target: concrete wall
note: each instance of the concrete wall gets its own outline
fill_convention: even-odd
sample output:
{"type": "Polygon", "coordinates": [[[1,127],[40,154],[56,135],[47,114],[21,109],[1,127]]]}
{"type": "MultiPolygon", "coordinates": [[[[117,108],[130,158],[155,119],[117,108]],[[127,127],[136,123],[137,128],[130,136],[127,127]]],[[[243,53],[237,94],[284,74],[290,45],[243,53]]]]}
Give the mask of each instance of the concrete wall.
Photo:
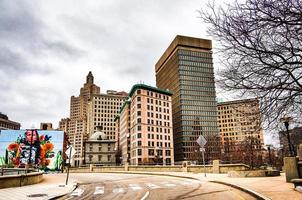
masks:
{"type": "MultiPolygon", "coordinates": [[[[201,165],[189,165],[161,166],[146,166],[140,165],[136,166],[132,165],[118,166],[97,166],[91,165],[88,167],[76,168],[72,168],[71,167],[70,172],[110,172],[123,171],[144,172],[185,172],[200,173],[204,173],[204,167],[201,165]]],[[[205,166],[207,174],[208,173],[227,173],[230,171],[241,171],[249,169],[249,166],[248,166],[244,164],[219,164],[219,162],[215,162],[213,168],[213,165],[207,165],[205,166]]]]}
{"type": "Polygon", "coordinates": [[[15,187],[19,187],[27,185],[35,184],[41,182],[43,179],[43,172],[32,172],[32,173],[16,175],[14,175],[0,176],[0,189],[3,188],[15,187]]]}

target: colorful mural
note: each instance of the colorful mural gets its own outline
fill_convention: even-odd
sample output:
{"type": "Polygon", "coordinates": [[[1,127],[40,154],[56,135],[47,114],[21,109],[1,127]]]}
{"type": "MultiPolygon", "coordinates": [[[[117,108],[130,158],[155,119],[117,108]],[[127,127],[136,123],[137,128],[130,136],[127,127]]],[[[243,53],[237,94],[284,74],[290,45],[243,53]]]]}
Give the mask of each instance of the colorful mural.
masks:
{"type": "Polygon", "coordinates": [[[0,156],[1,160],[0,165],[4,163],[10,165],[17,167],[24,168],[27,164],[36,167],[48,170],[60,170],[62,163],[62,156],[64,140],[64,131],[55,131],[33,130],[2,130],[0,133],[0,156]]]}

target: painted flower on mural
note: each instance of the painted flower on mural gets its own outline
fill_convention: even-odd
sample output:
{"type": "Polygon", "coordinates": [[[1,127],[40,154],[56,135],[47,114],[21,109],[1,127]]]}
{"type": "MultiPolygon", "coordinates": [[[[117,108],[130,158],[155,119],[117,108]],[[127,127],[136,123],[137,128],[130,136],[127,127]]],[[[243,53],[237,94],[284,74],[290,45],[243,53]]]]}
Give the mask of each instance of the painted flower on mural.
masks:
{"type": "Polygon", "coordinates": [[[40,137],[37,130],[26,130],[24,135],[20,135],[15,142],[8,145],[7,149],[8,153],[8,157],[13,165],[19,167],[24,167],[29,164],[39,167],[43,168],[49,165],[49,158],[54,157],[54,151],[53,153],[54,145],[50,142],[51,136],[45,135],[41,135],[40,137]]]}
{"type": "Polygon", "coordinates": [[[18,151],[19,145],[18,143],[13,143],[9,144],[9,145],[7,149],[10,151],[15,151],[16,153],[17,149],[18,151]]]}

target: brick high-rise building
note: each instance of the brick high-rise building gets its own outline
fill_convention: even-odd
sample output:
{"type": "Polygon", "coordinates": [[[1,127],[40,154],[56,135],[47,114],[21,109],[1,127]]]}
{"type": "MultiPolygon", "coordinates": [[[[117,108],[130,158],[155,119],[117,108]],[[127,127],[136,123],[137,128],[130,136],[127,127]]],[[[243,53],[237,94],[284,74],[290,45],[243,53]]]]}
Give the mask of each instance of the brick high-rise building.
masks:
{"type": "Polygon", "coordinates": [[[153,164],[174,165],[173,133],[172,128],[172,112],[171,95],[173,94],[168,91],[149,86],[142,84],[138,84],[133,86],[129,94],[129,100],[125,102],[120,112],[119,119],[116,121],[120,123],[119,139],[122,161],[123,163],[128,162],[133,165],[146,164],[153,164]]]}
{"type": "Polygon", "coordinates": [[[219,140],[219,134],[217,122],[217,108],[212,57],[212,44],[210,40],[181,36],[177,35],[175,38],[156,64],[155,68],[156,72],[156,81],[157,87],[164,89],[169,89],[173,94],[172,98],[173,124],[175,155],[175,161],[191,160],[195,160],[199,157],[198,153],[199,147],[196,141],[199,135],[204,135],[208,142],[206,146],[206,160],[212,160],[220,157],[219,140]]]}

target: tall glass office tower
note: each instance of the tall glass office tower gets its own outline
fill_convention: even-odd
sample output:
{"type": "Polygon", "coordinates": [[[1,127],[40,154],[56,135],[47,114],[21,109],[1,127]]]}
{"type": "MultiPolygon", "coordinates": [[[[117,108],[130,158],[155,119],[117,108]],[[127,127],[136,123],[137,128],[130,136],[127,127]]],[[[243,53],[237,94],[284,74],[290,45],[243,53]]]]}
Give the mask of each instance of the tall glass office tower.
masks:
{"type": "Polygon", "coordinates": [[[212,160],[218,158],[220,154],[220,145],[217,117],[217,108],[212,57],[212,44],[210,40],[181,36],[177,35],[175,38],[156,64],[156,79],[157,87],[170,90],[173,94],[172,99],[173,127],[174,139],[175,161],[194,160],[200,160],[200,156],[199,147],[196,141],[199,135],[203,135],[208,141],[206,148],[206,160],[212,160]]]}

